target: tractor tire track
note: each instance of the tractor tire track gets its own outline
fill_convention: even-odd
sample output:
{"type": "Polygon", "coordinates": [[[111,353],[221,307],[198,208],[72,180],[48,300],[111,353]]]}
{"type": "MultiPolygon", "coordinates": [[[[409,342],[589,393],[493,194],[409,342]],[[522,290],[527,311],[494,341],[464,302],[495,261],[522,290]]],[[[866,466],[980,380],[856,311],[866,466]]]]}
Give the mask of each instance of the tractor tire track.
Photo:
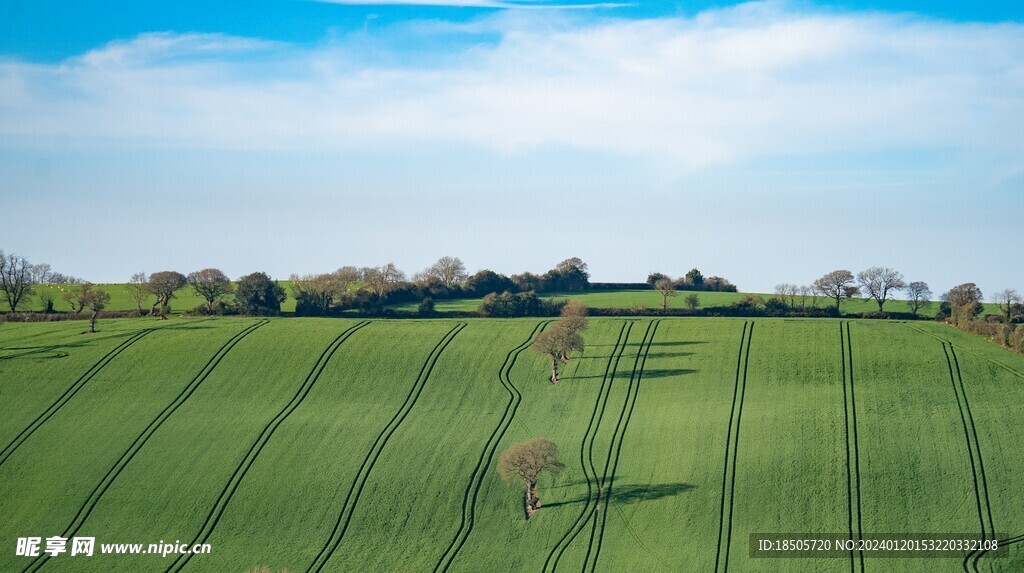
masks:
{"type": "MultiPolygon", "coordinates": [[[[714,572],[718,573],[723,559],[723,540],[726,528],[726,502],[729,489],[730,462],[733,437],[735,433],[738,439],[738,430],[734,431],[734,422],[737,417],[737,402],[742,409],[742,396],[745,392],[745,370],[743,366],[744,349],[748,339],[748,327],[751,334],[753,326],[749,321],[744,321],[737,357],[734,391],[730,413],[725,449],[720,506],[720,515],[714,572]]],[[[732,499],[730,494],[729,499],[729,527],[731,531],[731,517],[732,499]]]]}
{"type": "MultiPolygon", "coordinates": [[[[854,366],[849,322],[840,322],[839,326],[842,366],[842,378],[844,405],[845,442],[847,463],[848,525],[851,539],[858,540],[863,536],[861,500],[861,476],[859,462],[859,450],[858,427],[856,413],[854,366]]],[[[858,562],[861,573],[865,570],[864,556],[861,550],[855,552],[851,548],[851,573],[856,571],[858,562]]]]}
{"type": "MultiPolygon", "coordinates": [[[[999,550],[1003,550],[1004,546],[1010,546],[1019,543],[1024,543],[1024,535],[1019,535],[1017,536],[1000,540],[998,544],[999,550]]],[[[979,552],[971,558],[971,565],[975,573],[980,573],[980,560],[992,551],[988,550],[984,550],[979,552]]]]}
{"type": "MultiPolygon", "coordinates": [[[[187,401],[216,368],[223,359],[240,341],[259,328],[269,323],[269,320],[260,320],[236,334],[217,350],[200,371],[185,387],[172,402],[163,409],[135,439],[129,447],[106,473],[83,504],[70,524],[62,534],[62,537],[70,538],[79,531],[104,494],[128,464],[165,421],[183,404],[187,401]]],[[[47,563],[50,556],[44,553],[27,565],[22,572],[38,571],[47,563]]]]}
{"type": "MultiPolygon", "coordinates": [[[[371,321],[362,321],[341,332],[324,350],[296,393],[292,398],[265,426],[242,460],[232,474],[205,520],[198,533],[189,545],[205,543],[212,534],[236,491],[249,470],[281,424],[294,412],[309,394],[335,353],[354,333],[368,325],[371,321]]],[[[194,554],[189,553],[178,557],[165,569],[167,573],[184,569],[194,554]]]]}
{"type": "Polygon", "coordinates": [[[747,332],[746,343],[743,359],[743,368],[738,405],[736,411],[736,424],[733,434],[731,464],[728,507],[728,524],[726,528],[724,541],[725,545],[722,560],[722,571],[726,572],[728,567],[732,536],[734,504],[738,447],[748,373],[750,349],[755,324],[752,320],[747,332]]]}
{"type": "Polygon", "coordinates": [[[591,472],[587,467],[587,443],[589,438],[592,452],[592,445],[596,435],[595,419],[599,424],[598,412],[603,410],[601,406],[603,396],[608,385],[609,372],[614,378],[613,363],[617,365],[616,353],[620,358],[632,327],[633,322],[623,322],[615,344],[609,356],[589,422],[580,446],[580,459],[581,465],[587,485],[587,493],[584,506],[576,520],[554,546],[546,559],[543,569],[544,573],[556,571],[559,562],[566,549],[575,539],[585,526],[587,514],[593,497],[593,486],[597,479],[597,474],[593,467],[593,460],[591,456],[590,462],[591,472]]]}
{"type": "Polygon", "coordinates": [[[391,437],[403,422],[415,405],[433,369],[441,355],[456,336],[467,327],[467,323],[461,322],[448,331],[435,346],[421,367],[419,373],[403,403],[392,418],[379,434],[364,459],[350,487],[336,523],[329,537],[313,561],[306,570],[307,573],[322,571],[343,540],[353,515],[360,496],[372,470],[391,437]]]}
{"type": "MultiPolygon", "coordinates": [[[[639,350],[638,353],[639,368],[634,363],[635,385],[632,376],[620,420],[622,424],[614,454],[614,461],[612,465],[610,474],[606,474],[607,484],[605,510],[600,517],[601,523],[591,571],[593,573],[596,569],[603,545],[603,540],[606,529],[607,518],[609,513],[608,509],[611,505],[614,482],[626,433],[629,425],[642,384],[642,378],[649,351],[661,322],[660,318],[648,324],[649,337],[645,331],[646,344],[641,343],[643,355],[641,360],[639,350]],[[628,413],[626,409],[626,402],[628,402],[628,413]],[[628,395],[632,390],[632,398],[628,395]]],[[[611,447],[608,454],[611,458],[611,447]]]]}
{"type": "Polygon", "coordinates": [[[497,448],[515,417],[523,396],[511,380],[510,374],[520,354],[528,348],[537,333],[546,328],[550,321],[546,321],[537,324],[527,339],[508,353],[498,373],[499,382],[510,395],[502,417],[489,437],[480,456],[465,490],[462,507],[462,519],[458,530],[434,568],[434,572],[447,572],[465,544],[475,525],[475,511],[478,497],[485,478],[486,471],[490,466],[497,448]]]}
{"type": "Polygon", "coordinates": [[[65,405],[93,378],[108,364],[122,352],[157,328],[148,328],[134,334],[107,353],[95,363],[70,386],[48,407],[41,413],[27,426],[16,435],[0,452],[0,466],[2,466],[21,445],[37,430],[49,420],[65,405]]]}

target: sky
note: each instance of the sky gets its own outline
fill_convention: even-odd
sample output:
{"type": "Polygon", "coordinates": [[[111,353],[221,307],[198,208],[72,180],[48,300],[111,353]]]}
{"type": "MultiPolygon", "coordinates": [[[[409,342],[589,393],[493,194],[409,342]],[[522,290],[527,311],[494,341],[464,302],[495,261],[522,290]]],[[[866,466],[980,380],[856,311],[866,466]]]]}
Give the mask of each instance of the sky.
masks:
{"type": "Polygon", "coordinates": [[[767,2],[531,0],[256,0],[246,3],[114,1],[100,3],[0,0],[0,248],[95,282],[124,282],[133,272],[219,267],[233,277],[259,270],[277,277],[394,262],[411,275],[443,255],[460,256],[471,271],[543,272],[569,256],[582,257],[596,281],[643,281],[653,271],[679,276],[694,267],[729,279],[745,291],[770,292],[778,282],[806,284],[830,270],[890,266],[940,292],[962,282],[976,282],[986,294],[1024,283],[1024,3],[919,1],[767,2]]]}

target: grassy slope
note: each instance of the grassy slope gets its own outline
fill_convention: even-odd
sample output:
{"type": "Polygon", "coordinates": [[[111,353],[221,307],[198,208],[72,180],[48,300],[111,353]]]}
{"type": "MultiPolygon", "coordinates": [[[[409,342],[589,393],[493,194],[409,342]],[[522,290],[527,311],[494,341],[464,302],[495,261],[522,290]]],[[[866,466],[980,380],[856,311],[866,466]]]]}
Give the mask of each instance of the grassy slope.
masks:
{"type": "MultiPolygon", "coordinates": [[[[519,440],[544,435],[559,443],[567,469],[558,480],[541,480],[542,510],[530,523],[522,521],[520,492],[500,482],[491,462],[482,473],[472,529],[450,570],[544,570],[546,559],[588,505],[588,487],[579,452],[604,381],[608,401],[593,443],[597,474],[615,475],[610,500],[604,499],[599,570],[647,569],[703,572],[714,568],[726,443],[743,319],[662,319],[651,345],[617,464],[604,471],[649,319],[593,319],[586,352],[568,364],[558,385],[548,383],[546,359],[524,351],[509,376],[524,398],[497,452],[519,440]],[[615,346],[626,326],[629,340],[615,346]]],[[[301,404],[277,431],[241,482],[210,539],[215,553],[192,560],[189,571],[242,571],[259,564],[304,571],[330,534],[356,472],[375,438],[404,400],[430,352],[456,322],[440,321],[374,321],[343,344],[301,404]]],[[[751,531],[846,531],[848,519],[840,321],[757,319],[754,324],[737,450],[730,566],[737,570],[846,571],[849,560],[749,560],[745,554],[751,531]]],[[[465,489],[509,398],[497,376],[508,353],[525,339],[539,320],[471,320],[440,356],[418,399],[377,459],[342,543],[325,570],[432,570],[461,526],[465,489]]],[[[253,440],[297,390],[327,344],[354,320],[299,319],[272,321],[240,342],[189,400],[158,430],[98,503],[83,530],[103,541],[147,542],[194,536],[253,440]]],[[[851,321],[864,531],[976,531],[978,523],[968,449],[940,341],[898,322],[851,321]]],[[[225,319],[203,322],[182,319],[137,341],[93,379],[0,468],[0,539],[59,533],[117,457],[227,339],[255,319],[225,319]]],[[[971,336],[933,323],[910,325],[954,342],[987,470],[989,498],[997,530],[1019,535],[1024,519],[1019,500],[1024,462],[1019,446],[1024,360],[971,336]]],[[[62,323],[0,327],[0,348],[62,345],[69,353],[51,373],[50,393],[75,380],[114,339],[88,338],[62,323]]],[[[65,556],[60,570],[163,570],[171,561],[150,556],[71,560],[65,556]]],[[[904,571],[958,570],[959,560],[867,561],[868,567],[904,571]]],[[[579,569],[591,544],[589,521],[558,563],[561,570],[579,569]]],[[[991,560],[996,572],[1018,571],[1024,560],[1019,544],[1010,559],[991,560]]],[[[0,361],[0,369],[34,377],[25,357],[0,361]]],[[[122,336],[156,321],[125,320],[106,333],[122,336]]],[[[47,400],[24,400],[16,411],[23,421],[47,400]]],[[[0,553],[0,570],[12,569],[12,553],[0,553]]],[[[12,391],[21,397],[30,386],[24,383],[12,391]]]]}
{"type": "MultiPolygon", "coordinates": [[[[143,429],[187,384],[220,345],[252,321],[231,319],[214,323],[183,320],[141,339],[117,358],[115,364],[99,373],[45,424],[40,427],[0,468],[0,513],[6,517],[0,525],[0,537],[6,540],[26,535],[56,535],[63,531],[94,487],[143,429]]],[[[0,552],[0,570],[13,570],[14,552],[0,552]]],[[[149,325],[152,321],[125,321],[124,324],[149,325]]],[[[73,380],[80,372],[68,371],[68,381],[73,380]]]]}
{"type": "MultiPolygon", "coordinates": [[[[62,296],[72,287],[68,285],[37,285],[35,289],[36,293],[18,305],[19,311],[40,311],[45,310],[45,305],[40,297],[44,294],[49,294],[53,298],[55,310],[69,312],[71,308],[62,296]]],[[[136,310],[136,305],[123,284],[96,284],[97,287],[109,293],[112,297],[106,306],[107,310],[136,310]]],[[[198,296],[191,287],[187,286],[177,292],[174,299],[170,303],[173,313],[180,313],[205,304],[205,300],[198,296]]],[[[282,305],[282,312],[293,312],[295,307],[295,301],[289,281],[278,281],[286,290],[288,297],[282,305]]],[[[154,301],[154,297],[147,296],[142,308],[147,311],[154,301]]],[[[0,300],[0,311],[5,312],[9,310],[9,306],[5,300],[0,300]]]]}

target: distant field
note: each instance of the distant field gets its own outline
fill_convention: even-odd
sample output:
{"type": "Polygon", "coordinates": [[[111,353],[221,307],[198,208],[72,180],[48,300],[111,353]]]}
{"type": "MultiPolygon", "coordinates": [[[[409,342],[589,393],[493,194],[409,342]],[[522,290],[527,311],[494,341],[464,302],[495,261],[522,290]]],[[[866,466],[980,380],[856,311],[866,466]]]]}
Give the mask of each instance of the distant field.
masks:
{"type": "MultiPolygon", "coordinates": [[[[860,572],[859,555],[832,559],[750,559],[747,544],[751,532],[998,534],[1019,539],[1024,530],[1024,358],[939,323],[818,319],[592,318],[585,352],[567,364],[560,384],[549,384],[547,360],[523,348],[545,319],[410,320],[178,318],[104,320],[98,335],[83,335],[81,323],[0,323],[0,548],[0,571],[184,571],[242,573],[258,564],[293,571],[667,571],[860,572]],[[91,535],[100,543],[209,542],[213,552],[187,561],[150,555],[33,559],[13,555],[18,536],[91,535]],[[534,519],[524,522],[519,491],[500,482],[495,471],[495,457],[513,442],[544,435],[559,445],[566,472],[539,485],[543,506],[534,519]]],[[[868,560],[867,571],[962,573],[962,558],[868,560]]],[[[1006,558],[980,560],[982,572],[1009,573],[1024,570],[1024,543],[1015,543],[1006,558]]]]}
{"type": "MultiPolygon", "coordinates": [[[[53,297],[55,310],[66,312],[70,311],[70,307],[62,297],[67,290],[73,288],[68,285],[39,285],[35,287],[36,294],[30,297],[27,302],[19,304],[19,311],[41,311],[46,309],[40,297],[43,293],[50,293],[53,297]]],[[[97,284],[96,287],[103,289],[111,295],[111,299],[107,306],[107,310],[133,310],[137,307],[127,291],[124,284],[97,284]]],[[[186,287],[177,292],[170,304],[173,314],[179,314],[205,304],[205,300],[195,294],[191,287],[186,287]]],[[[293,312],[295,308],[295,300],[291,288],[290,281],[277,281],[287,290],[288,298],[282,305],[282,312],[293,312]]],[[[9,306],[5,300],[0,300],[0,311],[9,311],[9,306]]],[[[142,308],[147,309],[153,304],[154,298],[150,296],[142,308]]]]}
{"type": "MultiPolygon", "coordinates": [[[[663,297],[655,290],[619,290],[583,292],[547,293],[540,295],[544,299],[559,298],[570,298],[578,300],[593,308],[630,308],[636,305],[645,308],[662,308],[663,297]]],[[[669,308],[686,308],[685,297],[690,294],[697,294],[699,298],[699,308],[724,306],[738,302],[747,293],[703,292],[679,291],[679,296],[669,298],[669,308]]],[[[479,308],[481,299],[453,299],[451,300],[435,300],[435,308],[439,311],[474,311],[479,308]]],[[[877,304],[873,300],[859,299],[844,300],[840,308],[842,312],[851,314],[877,311],[877,304]]],[[[885,308],[887,312],[909,312],[905,301],[887,301],[885,308]]],[[[392,309],[413,312],[417,310],[419,302],[391,305],[392,309]]],[[[934,317],[940,305],[936,302],[919,314],[923,316],[934,317]]],[[[998,314],[999,310],[995,304],[985,304],[985,314],[998,314]]],[[[818,296],[817,306],[822,308],[829,306],[829,302],[818,296]]],[[[764,298],[772,296],[767,294],[759,294],[764,298]]]]}

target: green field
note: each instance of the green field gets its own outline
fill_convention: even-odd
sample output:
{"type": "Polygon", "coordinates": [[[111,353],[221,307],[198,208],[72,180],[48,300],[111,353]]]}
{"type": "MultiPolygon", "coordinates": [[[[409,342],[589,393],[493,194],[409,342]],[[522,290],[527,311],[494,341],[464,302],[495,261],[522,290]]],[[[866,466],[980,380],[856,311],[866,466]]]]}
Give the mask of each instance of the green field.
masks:
{"type": "MultiPolygon", "coordinates": [[[[292,571],[550,571],[963,572],[965,556],[937,559],[877,559],[854,553],[836,558],[758,559],[747,554],[750,533],[956,533],[1020,539],[1024,527],[1024,357],[934,322],[730,318],[592,319],[585,352],[568,363],[558,385],[549,384],[547,360],[524,347],[546,319],[417,320],[177,318],[102,320],[98,335],[82,335],[83,323],[0,323],[0,571],[180,571],[241,573],[259,565],[292,571]],[[495,472],[496,456],[510,444],[542,435],[558,444],[566,468],[560,477],[540,482],[541,511],[525,522],[519,490],[502,483],[495,472]],[[154,555],[17,557],[14,550],[18,537],[94,536],[97,543],[210,543],[212,552],[189,559],[154,555]]],[[[1005,557],[968,560],[968,570],[1003,573],[1024,571],[1024,543],[1016,543],[1005,557]]],[[[594,292],[584,295],[588,304],[639,294],[594,292]]]]}
{"type": "MultiPolygon", "coordinates": [[[[42,311],[46,309],[41,295],[52,296],[54,303],[54,310],[68,313],[71,309],[67,301],[62,298],[66,292],[74,287],[68,285],[35,285],[35,293],[18,305],[19,311],[42,311]]],[[[106,310],[136,310],[136,305],[123,284],[96,284],[97,287],[109,293],[111,297],[106,306],[106,310]]],[[[178,291],[170,303],[172,313],[179,314],[206,304],[205,300],[196,294],[191,287],[185,287],[178,291]]],[[[285,288],[288,297],[282,304],[282,312],[293,312],[295,308],[295,300],[290,281],[277,281],[285,288]]],[[[153,296],[147,296],[142,308],[147,311],[155,300],[153,296]]],[[[5,312],[9,311],[9,305],[6,300],[0,300],[0,311],[5,312]]]]}

